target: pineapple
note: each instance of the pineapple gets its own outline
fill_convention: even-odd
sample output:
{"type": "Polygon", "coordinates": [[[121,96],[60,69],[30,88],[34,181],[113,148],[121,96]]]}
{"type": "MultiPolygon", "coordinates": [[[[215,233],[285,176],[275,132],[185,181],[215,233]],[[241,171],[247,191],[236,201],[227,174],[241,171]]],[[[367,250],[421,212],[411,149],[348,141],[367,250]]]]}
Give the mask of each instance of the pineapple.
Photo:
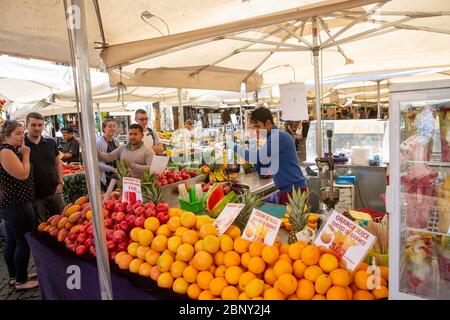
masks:
{"type": "Polygon", "coordinates": [[[301,193],[301,190],[297,190],[293,189],[292,194],[288,196],[287,212],[289,212],[289,222],[292,226],[292,230],[290,232],[288,240],[289,244],[297,242],[296,234],[300,231],[304,229],[308,222],[308,218],[309,214],[310,206],[307,205],[307,200],[309,196],[308,192],[301,193]]]}
{"type": "Polygon", "coordinates": [[[117,174],[119,178],[118,182],[117,180],[117,185],[119,189],[122,189],[123,187],[122,177],[131,177],[131,174],[129,164],[127,161],[123,161],[117,160],[119,161],[116,161],[117,170],[117,174]]]}
{"type": "Polygon", "coordinates": [[[242,194],[242,202],[245,206],[244,207],[238,216],[235,220],[233,224],[237,226],[241,231],[242,232],[245,228],[250,216],[253,209],[261,206],[264,202],[264,198],[260,196],[256,195],[252,195],[250,191],[248,190],[244,190],[242,194]]]}
{"type": "Polygon", "coordinates": [[[155,175],[150,173],[149,171],[145,171],[143,176],[141,180],[141,185],[143,201],[145,203],[151,201],[155,204],[157,204],[162,201],[161,200],[162,195],[161,194],[161,187],[155,184],[156,179],[155,175]]]}

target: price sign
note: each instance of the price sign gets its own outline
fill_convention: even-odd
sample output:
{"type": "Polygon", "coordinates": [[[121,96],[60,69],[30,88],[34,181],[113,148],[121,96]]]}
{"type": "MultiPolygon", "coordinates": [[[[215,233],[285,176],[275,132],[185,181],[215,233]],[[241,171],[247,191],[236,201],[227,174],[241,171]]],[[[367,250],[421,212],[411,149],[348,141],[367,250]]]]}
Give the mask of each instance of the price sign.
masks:
{"type": "Polygon", "coordinates": [[[142,201],[143,199],[142,197],[141,184],[139,179],[124,177],[123,180],[123,190],[122,197],[123,201],[126,201],[132,204],[136,203],[136,201],[142,201]]]}

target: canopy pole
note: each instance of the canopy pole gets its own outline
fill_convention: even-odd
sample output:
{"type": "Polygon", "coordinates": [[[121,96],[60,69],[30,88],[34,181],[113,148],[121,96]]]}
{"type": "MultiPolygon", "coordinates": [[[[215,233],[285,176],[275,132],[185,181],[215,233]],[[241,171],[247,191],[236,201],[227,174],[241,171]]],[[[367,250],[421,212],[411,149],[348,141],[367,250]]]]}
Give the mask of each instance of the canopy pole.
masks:
{"type": "Polygon", "coordinates": [[[181,93],[182,89],[180,87],[178,90],[179,115],[179,120],[181,124],[182,133],[183,141],[183,147],[184,161],[186,164],[187,160],[187,149],[185,135],[185,125],[184,110],[181,93]]]}
{"type": "Polygon", "coordinates": [[[380,80],[377,80],[377,119],[381,119],[381,106],[380,85],[380,80]]]}
{"type": "Polygon", "coordinates": [[[319,59],[320,47],[318,43],[318,28],[317,19],[315,16],[313,19],[313,27],[312,31],[313,39],[313,49],[314,75],[315,92],[316,100],[315,98],[316,112],[316,149],[317,157],[323,157],[322,146],[322,134],[321,111],[321,106],[320,99],[321,95],[320,80],[320,72],[319,59]]]}
{"type": "Polygon", "coordinates": [[[94,237],[101,298],[103,300],[112,300],[113,298],[108,255],[107,251],[103,211],[100,193],[100,182],[97,153],[95,138],[95,123],[92,98],[90,73],[88,57],[87,34],[85,12],[85,0],[72,0],[72,5],[79,10],[74,10],[75,16],[73,17],[75,20],[79,19],[79,27],[75,23],[75,27],[68,25],[72,30],[74,37],[74,49],[76,60],[77,79],[78,83],[81,106],[81,115],[84,126],[82,126],[83,136],[82,144],[85,150],[85,161],[86,175],[89,197],[93,214],[94,237]]]}

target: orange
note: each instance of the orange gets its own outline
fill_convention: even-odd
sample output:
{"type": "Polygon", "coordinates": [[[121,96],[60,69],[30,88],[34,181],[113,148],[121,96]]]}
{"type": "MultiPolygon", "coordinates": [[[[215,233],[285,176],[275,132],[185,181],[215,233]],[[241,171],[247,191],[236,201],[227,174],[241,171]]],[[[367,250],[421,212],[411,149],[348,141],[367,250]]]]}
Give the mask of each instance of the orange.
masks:
{"type": "Polygon", "coordinates": [[[245,253],[241,255],[240,260],[241,258],[241,262],[240,262],[243,267],[248,268],[248,263],[251,257],[249,252],[245,252],[245,253]]]}
{"type": "Polygon", "coordinates": [[[209,290],[213,295],[217,296],[221,296],[222,292],[228,285],[228,283],[225,278],[221,277],[217,277],[219,278],[214,278],[209,284],[209,290]]]}
{"type": "Polygon", "coordinates": [[[322,269],[318,266],[317,265],[313,265],[308,267],[307,267],[304,272],[304,278],[312,282],[315,282],[318,277],[323,273],[322,269]]]}
{"type": "Polygon", "coordinates": [[[223,252],[227,252],[233,250],[234,242],[232,238],[230,236],[226,235],[222,235],[220,238],[220,247],[223,252]]]}
{"type": "Polygon", "coordinates": [[[339,268],[341,269],[336,269],[331,272],[330,275],[332,282],[333,286],[340,286],[345,287],[350,285],[351,281],[350,275],[348,271],[345,269],[343,269],[339,268]]]}
{"type": "Polygon", "coordinates": [[[292,294],[287,297],[287,300],[299,300],[296,294],[296,293],[292,294]]]}
{"type": "Polygon", "coordinates": [[[368,281],[371,275],[365,271],[357,271],[354,276],[354,282],[359,289],[364,290],[369,290],[368,283],[369,285],[368,281]]]}
{"type": "Polygon", "coordinates": [[[288,254],[284,253],[280,255],[279,260],[284,260],[290,263],[291,265],[293,262],[291,258],[290,258],[288,254]]]}
{"type": "Polygon", "coordinates": [[[345,287],[347,291],[348,300],[352,300],[353,296],[353,292],[351,288],[349,287],[345,287]]]}
{"type": "Polygon", "coordinates": [[[149,246],[152,242],[154,237],[152,232],[149,230],[144,229],[140,231],[138,235],[138,240],[141,245],[145,246],[149,246]]]}
{"type": "Polygon", "coordinates": [[[151,265],[156,265],[159,258],[161,254],[157,251],[153,249],[150,249],[150,250],[146,252],[145,257],[146,262],[150,264],[151,265]]]}
{"type": "Polygon", "coordinates": [[[242,275],[243,271],[239,266],[232,266],[228,268],[227,268],[225,272],[225,278],[229,284],[233,285],[237,285],[239,282],[240,276],[242,275]]]}
{"type": "Polygon", "coordinates": [[[164,251],[163,250],[162,255],[167,255],[171,256],[175,259],[176,256],[177,255],[168,249],[165,250],[164,251]]]}
{"type": "Polygon", "coordinates": [[[162,272],[159,270],[157,266],[153,266],[150,272],[150,277],[153,281],[157,281],[159,276],[162,272]]]}
{"type": "Polygon", "coordinates": [[[226,252],[224,256],[224,263],[226,267],[237,266],[241,265],[240,264],[240,257],[238,253],[234,251],[228,251],[230,252],[226,252]]]}
{"type": "Polygon", "coordinates": [[[185,262],[181,261],[174,261],[170,267],[170,272],[173,277],[174,278],[178,278],[182,277],[184,270],[187,266],[187,265],[185,262]]]}
{"type": "Polygon", "coordinates": [[[175,293],[182,294],[186,294],[189,286],[189,283],[183,278],[178,278],[173,282],[172,289],[175,293]]]}
{"type": "Polygon", "coordinates": [[[137,242],[138,240],[138,235],[141,230],[143,230],[143,229],[139,227],[136,227],[132,229],[130,233],[130,237],[133,241],[137,242]]]}
{"type": "Polygon", "coordinates": [[[171,236],[171,232],[167,225],[168,224],[164,224],[160,226],[157,230],[156,234],[158,235],[162,235],[166,237],[170,237],[171,236]]]}
{"type": "Polygon", "coordinates": [[[296,260],[293,265],[293,270],[294,276],[298,279],[300,279],[304,277],[304,273],[307,267],[307,265],[302,262],[304,261],[300,260],[296,260]]]}
{"type": "Polygon", "coordinates": [[[194,246],[195,252],[198,252],[203,250],[203,240],[201,239],[202,240],[198,240],[195,244],[194,246]]]}
{"type": "Polygon", "coordinates": [[[303,262],[307,265],[314,265],[318,264],[320,257],[320,250],[316,247],[311,245],[307,245],[302,251],[301,254],[301,258],[303,262]]]}
{"type": "Polygon", "coordinates": [[[169,271],[171,266],[174,261],[174,258],[171,256],[166,254],[162,254],[159,258],[157,264],[158,267],[161,272],[167,272],[169,271]]]}
{"type": "Polygon", "coordinates": [[[388,298],[388,291],[387,287],[383,286],[380,286],[380,288],[372,290],[371,292],[373,296],[374,296],[376,300],[387,298],[388,298]]]}
{"type": "Polygon", "coordinates": [[[327,300],[325,296],[320,294],[317,294],[313,296],[311,300],[327,300]]]}
{"type": "Polygon", "coordinates": [[[247,271],[242,274],[239,280],[239,284],[238,286],[241,291],[245,291],[245,289],[248,283],[252,280],[256,278],[256,275],[252,273],[247,271]]]}
{"type": "Polygon", "coordinates": [[[247,300],[251,299],[244,293],[246,292],[241,292],[243,293],[240,293],[238,300],[247,300]]]}
{"type": "Polygon", "coordinates": [[[199,284],[194,283],[190,285],[189,286],[187,290],[187,294],[190,299],[197,299],[199,295],[202,290],[201,289],[198,285],[199,284]]]}
{"type": "Polygon", "coordinates": [[[130,272],[134,273],[138,273],[139,269],[143,262],[143,260],[136,258],[131,261],[129,267],[130,272]]]}
{"type": "Polygon", "coordinates": [[[224,264],[224,259],[225,253],[222,251],[217,251],[214,255],[214,262],[216,266],[219,266],[224,264]]]}
{"type": "Polygon", "coordinates": [[[167,249],[167,240],[166,236],[162,235],[157,235],[151,244],[151,248],[157,251],[162,252],[167,249]]]}
{"type": "Polygon", "coordinates": [[[190,229],[187,228],[182,226],[178,228],[177,228],[174,234],[176,236],[183,237],[184,233],[190,229]]]}
{"type": "Polygon", "coordinates": [[[357,290],[353,295],[353,300],[374,300],[374,296],[368,291],[364,290],[357,290]]]}
{"type": "Polygon", "coordinates": [[[282,254],[288,254],[290,245],[286,243],[283,243],[279,248],[279,252],[280,256],[282,254]]]}
{"type": "Polygon", "coordinates": [[[280,261],[276,262],[273,268],[275,274],[278,279],[282,274],[286,273],[290,273],[291,274],[293,270],[292,271],[292,267],[290,263],[284,260],[278,260],[280,261]]]}
{"type": "Polygon", "coordinates": [[[203,250],[204,250],[212,254],[216,253],[220,248],[220,242],[219,238],[214,235],[207,235],[203,240],[203,250]]]}
{"type": "Polygon", "coordinates": [[[284,296],[283,295],[279,290],[275,288],[273,288],[266,290],[264,293],[264,300],[284,300],[284,296]]]}
{"type": "Polygon", "coordinates": [[[150,274],[152,267],[151,265],[145,262],[141,264],[138,271],[138,274],[145,277],[150,277],[150,274]]]}
{"type": "Polygon", "coordinates": [[[183,211],[182,209],[178,208],[169,208],[168,215],[169,213],[169,217],[173,217],[177,216],[177,217],[181,216],[181,215],[183,211]]]}
{"type": "Polygon", "coordinates": [[[232,225],[226,230],[225,234],[231,237],[233,240],[241,236],[241,232],[239,228],[233,225],[232,225]]]}
{"type": "Polygon", "coordinates": [[[197,274],[197,283],[201,289],[207,290],[209,287],[210,282],[214,279],[214,276],[208,271],[202,271],[197,274]]]}
{"type": "Polygon", "coordinates": [[[115,258],[115,262],[118,266],[119,263],[119,260],[122,256],[127,254],[127,252],[123,251],[122,251],[118,253],[115,258]]]}
{"type": "Polygon", "coordinates": [[[155,217],[150,217],[146,219],[144,223],[144,228],[153,232],[156,232],[158,229],[160,225],[160,224],[159,220],[155,217]]]}
{"type": "Polygon", "coordinates": [[[213,300],[214,298],[214,297],[209,290],[204,290],[199,294],[198,299],[199,300],[213,300]]]}
{"type": "Polygon", "coordinates": [[[273,285],[277,279],[277,277],[273,269],[274,268],[267,268],[264,274],[264,278],[265,282],[271,285],[273,285]]]}
{"type": "Polygon", "coordinates": [[[187,262],[192,261],[190,260],[194,257],[195,251],[191,244],[184,243],[179,246],[177,250],[176,259],[179,260],[187,262]]]}
{"type": "Polygon", "coordinates": [[[204,223],[200,228],[199,235],[201,239],[203,239],[207,236],[210,235],[216,235],[217,230],[215,226],[210,222],[206,222],[208,223],[204,223]]]}
{"type": "Polygon", "coordinates": [[[321,256],[319,261],[319,265],[321,268],[325,273],[329,273],[338,268],[339,264],[338,260],[334,255],[327,253],[326,253],[321,256]]]}
{"type": "Polygon", "coordinates": [[[140,246],[141,245],[137,242],[134,242],[129,244],[127,250],[128,254],[129,254],[134,257],[137,257],[137,251],[140,246]]]}
{"type": "Polygon", "coordinates": [[[221,265],[216,268],[214,273],[215,277],[225,277],[226,272],[227,268],[225,265],[221,265]]]}
{"type": "Polygon", "coordinates": [[[167,227],[168,227],[170,231],[175,232],[177,228],[181,227],[180,217],[171,217],[167,223],[167,227]]]}
{"type": "Polygon", "coordinates": [[[249,251],[248,251],[252,257],[260,257],[262,253],[263,247],[264,249],[264,244],[261,242],[252,242],[249,246],[249,251]]]}
{"type": "Polygon", "coordinates": [[[348,294],[346,288],[341,286],[331,286],[333,287],[329,288],[326,294],[327,300],[348,300],[348,294]]]}
{"type": "Polygon", "coordinates": [[[297,292],[296,290],[297,297],[301,300],[310,300],[315,294],[314,284],[310,281],[306,279],[301,279],[298,281],[297,288],[297,292]]]}
{"type": "Polygon", "coordinates": [[[136,255],[139,259],[144,260],[145,260],[145,256],[146,254],[150,249],[150,247],[148,246],[139,246],[136,252],[136,255]]]}
{"type": "Polygon", "coordinates": [[[173,283],[174,279],[173,278],[169,272],[164,272],[160,274],[158,278],[157,283],[160,288],[168,288],[166,289],[172,288],[173,283]]]}
{"type": "Polygon", "coordinates": [[[248,263],[248,270],[253,273],[257,275],[262,274],[265,270],[265,263],[263,259],[255,256],[256,257],[251,257],[248,263]]]}
{"type": "Polygon", "coordinates": [[[320,274],[322,275],[318,276],[315,282],[315,290],[318,294],[322,294],[322,295],[326,294],[326,293],[331,286],[332,284],[331,278],[326,274],[320,274]]]}
{"type": "Polygon", "coordinates": [[[368,267],[368,264],[364,262],[363,262],[358,266],[357,271],[366,271],[368,267]]]}
{"type": "Polygon", "coordinates": [[[290,295],[296,292],[297,286],[297,279],[291,274],[285,273],[280,276],[278,280],[278,289],[286,296],[290,295]]]}
{"type": "Polygon", "coordinates": [[[201,251],[196,253],[192,260],[192,264],[196,269],[200,271],[207,270],[210,268],[213,262],[213,258],[212,257],[208,252],[204,251],[201,251]]]}
{"type": "Polygon", "coordinates": [[[191,212],[185,212],[181,214],[180,219],[182,226],[189,228],[193,228],[196,224],[197,217],[191,212]]]}
{"type": "Polygon", "coordinates": [[[277,247],[273,246],[265,246],[262,251],[261,256],[266,263],[268,264],[272,264],[278,261],[279,255],[279,251],[277,247]]]}
{"type": "Polygon", "coordinates": [[[386,281],[389,281],[389,271],[388,267],[384,266],[380,266],[381,277],[386,281]]]}
{"type": "Polygon", "coordinates": [[[248,283],[245,287],[245,291],[246,295],[250,298],[253,298],[259,296],[263,293],[264,289],[264,281],[263,281],[259,279],[255,278],[248,282],[248,283]]]}
{"type": "Polygon", "coordinates": [[[182,238],[178,236],[173,236],[169,238],[167,242],[167,247],[171,252],[176,253],[177,253],[178,248],[182,243],[182,238]]]}
{"type": "Polygon", "coordinates": [[[199,215],[201,216],[197,216],[196,223],[195,229],[196,228],[198,230],[200,229],[202,225],[208,222],[210,222],[210,217],[206,215],[199,215]]]}
{"type": "Polygon", "coordinates": [[[191,283],[195,283],[197,280],[198,271],[192,266],[189,265],[185,267],[185,268],[183,271],[183,277],[187,282],[191,283]]]}
{"type": "Polygon", "coordinates": [[[214,276],[215,272],[215,271],[217,267],[216,267],[213,263],[209,269],[209,270],[214,276]]]}
{"type": "Polygon", "coordinates": [[[238,300],[239,296],[239,291],[236,287],[232,286],[227,286],[227,287],[223,289],[221,296],[222,299],[225,300],[238,300]]]}
{"type": "Polygon", "coordinates": [[[125,269],[129,269],[129,266],[132,260],[133,260],[133,256],[132,256],[128,254],[124,254],[119,258],[119,262],[118,264],[119,268],[125,270],[125,269]]]}
{"type": "Polygon", "coordinates": [[[237,237],[234,241],[234,250],[240,254],[247,252],[250,244],[248,241],[240,237],[237,237]]]}
{"type": "Polygon", "coordinates": [[[308,245],[306,243],[302,241],[299,241],[295,243],[290,245],[288,249],[288,254],[291,259],[295,261],[296,260],[300,259],[302,250],[308,245]]]}
{"type": "Polygon", "coordinates": [[[193,245],[198,241],[198,233],[193,230],[188,230],[183,233],[182,238],[183,243],[187,243],[193,245]]]}

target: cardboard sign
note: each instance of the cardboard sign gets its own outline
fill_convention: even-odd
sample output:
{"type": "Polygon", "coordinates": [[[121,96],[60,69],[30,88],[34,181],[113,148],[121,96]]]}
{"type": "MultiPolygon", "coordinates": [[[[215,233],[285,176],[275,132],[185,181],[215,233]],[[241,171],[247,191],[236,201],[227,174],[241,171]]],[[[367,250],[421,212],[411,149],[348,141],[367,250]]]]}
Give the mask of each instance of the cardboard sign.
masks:
{"type": "Polygon", "coordinates": [[[264,242],[264,244],[271,246],[275,242],[279,229],[281,225],[281,220],[274,217],[256,209],[253,209],[252,213],[249,219],[245,229],[241,237],[249,241],[258,242],[264,242]]]}
{"type": "Polygon", "coordinates": [[[123,189],[122,198],[124,202],[126,201],[132,204],[137,203],[135,202],[139,200],[141,201],[143,200],[142,195],[141,187],[141,183],[139,179],[124,177],[123,180],[123,189]]]}
{"type": "Polygon", "coordinates": [[[161,156],[155,155],[152,160],[152,162],[150,168],[150,173],[160,174],[164,172],[166,170],[170,157],[168,156],[161,156]]]}
{"type": "Polygon", "coordinates": [[[279,86],[280,90],[280,98],[282,114],[282,119],[286,121],[287,120],[299,121],[300,120],[309,120],[307,100],[306,93],[305,83],[301,82],[299,83],[295,83],[283,84],[279,86]]]}
{"type": "Polygon", "coordinates": [[[324,247],[331,250],[340,256],[345,261],[347,269],[354,271],[355,269],[365,257],[377,238],[376,237],[347,218],[336,211],[333,211],[315,239],[314,244],[319,247],[324,247]]]}
{"type": "Polygon", "coordinates": [[[244,207],[245,206],[244,204],[228,203],[226,206],[217,218],[214,223],[214,225],[217,229],[218,230],[217,235],[220,236],[224,234],[226,230],[230,227],[233,222],[237,217],[244,207]]]}

